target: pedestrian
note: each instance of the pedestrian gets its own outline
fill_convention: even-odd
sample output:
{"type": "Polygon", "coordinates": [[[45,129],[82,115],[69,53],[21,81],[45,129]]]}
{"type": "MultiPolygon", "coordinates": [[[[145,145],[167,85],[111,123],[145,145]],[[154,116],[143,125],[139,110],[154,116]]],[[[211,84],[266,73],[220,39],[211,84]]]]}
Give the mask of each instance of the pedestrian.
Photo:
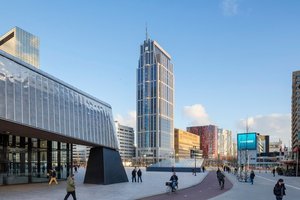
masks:
{"type": "Polygon", "coordinates": [[[251,170],[250,177],[251,184],[253,185],[253,181],[255,176],[255,174],[253,170],[251,170]]]}
{"type": "Polygon", "coordinates": [[[139,168],[137,172],[138,177],[138,181],[139,183],[139,179],[142,183],[142,172],[140,168],[139,168]]]}
{"type": "Polygon", "coordinates": [[[58,184],[56,177],[56,172],[57,171],[53,170],[51,172],[51,178],[49,182],[49,185],[51,185],[53,181],[57,184],[58,184]]]}
{"type": "Polygon", "coordinates": [[[136,182],[136,172],[137,174],[136,170],[136,166],[132,171],[132,183],[133,181],[136,182]]]}
{"type": "Polygon", "coordinates": [[[177,189],[175,187],[177,186],[178,189],[178,178],[175,171],[174,173],[173,171],[173,174],[170,179],[171,183],[172,192],[173,192],[177,189]]]}
{"type": "Polygon", "coordinates": [[[205,167],[203,165],[202,168],[203,174],[205,171],[205,167]]]}
{"type": "Polygon", "coordinates": [[[273,175],[274,178],[275,176],[275,167],[272,171],[273,175]]]}
{"type": "Polygon", "coordinates": [[[222,191],[223,188],[224,190],[225,178],[224,180],[225,176],[225,175],[221,172],[219,168],[218,167],[217,173],[217,177],[219,184],[219,185],[222,191]]]}
{"type": "Polygon", "coordinates": [[[282,200],[284,195],[286,195],[285,190],[286,190],[283,179],[279,179],[275,185],[273,191],[274,195],[276,196],[276,200],[282,200]]]}
{"type": "Polygon", "coordinates": [[[174,172],[175,172],[175,168],[176,167],[172,166],[171,171],[174,172]]]}
{"type": "Polygon", "coordinates": [[[77,166],[75,164],[74,169],[75,173],[79,172],[77,170],[77,166]]]}
{"type": "Polygon", "coordinates": [[[76,200],[75,187],[74,174],[72,174],[68,177],[67,181],[67,185],[66,189],[67,193],[64,199],[65,200],[67,200],[70,195],[72,195],[73,199],[74,200],[76,200]]]}

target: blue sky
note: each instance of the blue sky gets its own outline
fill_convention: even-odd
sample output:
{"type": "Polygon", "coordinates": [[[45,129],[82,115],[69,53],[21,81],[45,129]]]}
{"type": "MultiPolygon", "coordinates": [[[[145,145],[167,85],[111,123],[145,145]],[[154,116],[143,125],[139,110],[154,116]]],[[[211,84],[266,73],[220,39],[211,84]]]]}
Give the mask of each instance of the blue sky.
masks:
{"type": "Polygon", "coordinates": [[[150,37],[155,40],[172,56],[175,73],[175,127],[183,129],[187,126],[211,124],[237,132],[245,131],[244,119],[249,118],[249,130],[271,135],[272,140],[282,138],[287,145],[290,137],[291,89],[292,71],[300,70],[300,1],[294,0],[285,1],[273,0],[221,0],[199,1],[160,0],[102,1],[28,1],[5,1],[5,8],[0,11],[0,34],[4,33],[14,26],[18,26],[38,36],[41,42],[40,53],[41,69],[112,105],[115,118],[126,125],[133,125],[136,106],[136,71],[139,55],[139,46],[145,38],[145,25],[147,21],[150,37]]]}

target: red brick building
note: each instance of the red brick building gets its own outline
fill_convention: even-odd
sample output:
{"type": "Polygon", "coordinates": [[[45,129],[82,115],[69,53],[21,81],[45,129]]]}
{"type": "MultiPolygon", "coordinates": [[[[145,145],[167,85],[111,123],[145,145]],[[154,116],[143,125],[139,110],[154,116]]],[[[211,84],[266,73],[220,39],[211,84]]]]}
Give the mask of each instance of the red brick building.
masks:
{"type": "Polygon", "coordinates": [[[201,126],[187,127],[187,131],[200,136],[200,148],[203,152],[203,158],[216,159],[218,158],[218,151],[217,146],[218,142],[217,131],[217,126],[213,125],[209,125],[205,126],[201,126]]]}

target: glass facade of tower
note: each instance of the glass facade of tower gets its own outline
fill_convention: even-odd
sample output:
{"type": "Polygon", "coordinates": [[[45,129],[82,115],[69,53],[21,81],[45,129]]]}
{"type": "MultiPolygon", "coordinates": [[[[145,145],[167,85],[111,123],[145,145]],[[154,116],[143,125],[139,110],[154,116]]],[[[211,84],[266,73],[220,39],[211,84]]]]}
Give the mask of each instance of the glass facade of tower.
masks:
{"type": "Polygon", "coordinates": [[[107,147],[111,149],[118,149],[118,142],[112,112],[111,106],[71,86],[7,53],[0,51],[0,185],[37,182],[47,181],[47,173],[50,169],[55,168],[57,172],[58,178],[66,178],[71,169],[72,159],[72,143],[100,147],[107,147]]]}
{"type": "Polygon", "coordinates": [[[146,39],[140,48],[140,54],[139,65],[137,71],[137,142],[138,146],[137,151],[137,157],[142,157],[150,160],[154,162],[160,159],[166,158],[174,155],[174,132],[173,123],[174,81],[173,66],[170,55],[163,49],[160,46],[157,42],[149,39],[146,39]]]}
{"type": "Polygon", "coordinates": [[[8,53],[37,68],[39,68],[39,38],[30,33],[25,31],[18,27],[14,27],[14,28],[1,37],[0,38],[0,50],[2,50],[8,53]]]}

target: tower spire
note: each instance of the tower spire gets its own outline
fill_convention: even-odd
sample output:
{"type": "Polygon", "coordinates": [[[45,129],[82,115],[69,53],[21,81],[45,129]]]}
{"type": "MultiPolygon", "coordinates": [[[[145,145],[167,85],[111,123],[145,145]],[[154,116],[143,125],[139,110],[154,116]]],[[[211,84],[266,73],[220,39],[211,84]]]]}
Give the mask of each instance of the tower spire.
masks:
{"type": "Polygon", "coordinates": [[[148,34],[147,21],[146,23],[146,40],[148,40],[149,39],[148,34]]]}

